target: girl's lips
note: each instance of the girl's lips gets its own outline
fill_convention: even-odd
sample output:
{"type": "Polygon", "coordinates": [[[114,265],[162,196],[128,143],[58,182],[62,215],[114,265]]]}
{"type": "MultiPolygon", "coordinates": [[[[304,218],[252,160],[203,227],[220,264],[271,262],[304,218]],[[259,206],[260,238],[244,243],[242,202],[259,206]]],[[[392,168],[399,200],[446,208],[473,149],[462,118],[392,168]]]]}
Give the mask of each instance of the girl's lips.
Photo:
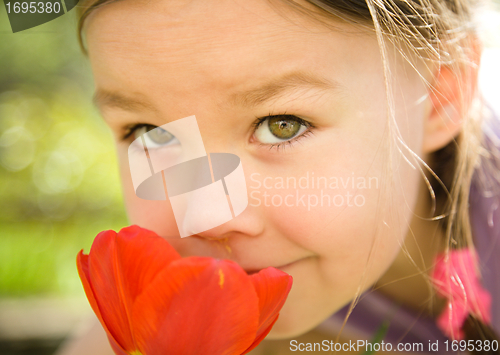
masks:
{"type": "MultiPolygon", "coordinates": [[[[306,259],[304,258],[303,258],[280,266],[275,266],[274,268],[278,269],[284,272],[288,273],[287,271],[291,266],[296,264],[302,260],[306,259]]],[[[246,269],[244,270],[248,273],[247,274],[251,275],[256,273],[263,269],[265,269],[265,266],[264,268],[258,269],[246,269]]]]}

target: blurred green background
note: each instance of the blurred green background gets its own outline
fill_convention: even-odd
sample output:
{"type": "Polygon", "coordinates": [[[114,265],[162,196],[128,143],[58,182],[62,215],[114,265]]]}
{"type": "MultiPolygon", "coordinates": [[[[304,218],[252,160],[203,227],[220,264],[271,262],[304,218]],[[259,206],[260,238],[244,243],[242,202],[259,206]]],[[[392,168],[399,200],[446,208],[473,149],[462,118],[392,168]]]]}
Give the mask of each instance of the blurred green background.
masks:
{"type": "Polygon", "coordinates": [[[91,103],[93,87],[89,65],[81,53],[77,43],[75,11],[38,27],[13,34],[3,4],[0,4],[0,297],[53,296],[65,296],[84,295],[76,270],[76,254],[83,248],[87,253],[95,234],[104,229],[118,229],[127,224],[123,206],[111,134],[91,103]]]}

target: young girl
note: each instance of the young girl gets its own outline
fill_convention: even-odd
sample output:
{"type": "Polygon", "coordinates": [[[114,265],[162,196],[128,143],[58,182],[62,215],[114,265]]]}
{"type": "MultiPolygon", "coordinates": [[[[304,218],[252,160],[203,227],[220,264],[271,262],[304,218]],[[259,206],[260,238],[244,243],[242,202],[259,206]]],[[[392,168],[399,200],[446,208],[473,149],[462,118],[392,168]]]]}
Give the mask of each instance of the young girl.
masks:
{"type": "MultiPolygon", "coordinates": [[[[134,1],[90,0],[80,2],[82,44],[90,59],[96,86],[95,102],[115,135],[127,208],[131,223],[153,230],[170,242],[183,256],[200,255],[236,260],[249,273],[272,265],[294,276],[292,291],[269,337],[251,354],[286,354],[296,351],[340,351],[334,344],[371,340],[381,327],[390,326],[383,340],[394,345],[391,352],[457,352],[451,346],[453,329],[435,321],[460,296],[439,291],[439,285],[451,280],[430,278],[435,267],[463,251],[472,256],[475,249],[480,257],[458,281],[475,286],[462,288],[469,300],[468,317],[458,329],[470,342],[469,352],[497,352],[485,349],[500,329],[500,267],[495,256],[500,251],[498,145],[498,122],[482,102],[476,86],[481,46],[473,22],[475,2],[454,0],[354,0],[196,1],[176,0],[134,1]],[[128,155],[129,145],[140,136],[162,149],[172,144],[173,133],[153,129],[194,114],[207,153],[228,152],[240,157],[248,190],[248,206],[241,214],[217,227],[180,239],[170,202],[139,199],[132,181],[128,155]],[[475,268],[482,272],[483,286],[474,282],[475,268]],[[475,294],[490,294],[478,301],[475,294]]],[[[111,354],[99,327],[61,353],[68,354],[111,354]]],[[[216,218],[214,211],[197,211],[198,221],[216,218]]],[[[342,347],[343,351],[365,352],[365,348],[342,347]]]]}

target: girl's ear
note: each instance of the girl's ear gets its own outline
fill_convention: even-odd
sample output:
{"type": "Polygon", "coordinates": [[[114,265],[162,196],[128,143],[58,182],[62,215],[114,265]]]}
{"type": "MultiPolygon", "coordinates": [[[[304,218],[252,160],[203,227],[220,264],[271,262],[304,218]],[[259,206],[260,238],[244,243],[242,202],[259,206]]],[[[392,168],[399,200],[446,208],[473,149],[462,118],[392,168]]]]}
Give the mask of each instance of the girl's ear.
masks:
{"type": "Polygon", "coordinates": [[[472,102],[477,92],[477,82],[481,51],[481,47],[478,40],[472,39],[471,52],[468,64],[446,65],[440,66],[434,74],[433,79],[432,86],[429,90],[430,103],[431,107],[424,123],[423,153],[431,153],[444,147],[454,139],[460,132],[472,102]]]}

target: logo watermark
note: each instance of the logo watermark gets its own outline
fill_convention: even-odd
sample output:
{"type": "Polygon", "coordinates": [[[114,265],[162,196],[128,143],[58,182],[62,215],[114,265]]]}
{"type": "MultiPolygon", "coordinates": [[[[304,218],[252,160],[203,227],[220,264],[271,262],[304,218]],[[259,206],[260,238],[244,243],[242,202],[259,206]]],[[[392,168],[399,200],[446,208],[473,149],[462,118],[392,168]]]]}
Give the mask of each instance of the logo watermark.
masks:
{"type": "Polygon", "coordinates": [[[378,342],[369,341],[360,339],[355,341],[337,342],[325,339],[321,343],[317,342],[311,343],[303,343],[296,340],[291,340],[289,349],[293,352],[350,352],[368,354],[379,352],[409,352],[413,353],[422,352],[428,353],[435,352],[466,352],[478,352],[482,351],[487,352],[497,352],[499,348],[499,342],[496,340],[491,341],[487,340],[468,341],[464,340],[448,340],[440,342],[439,340],[429,340],[428,342],[398,343],[387,342],[383,340],[378,342]]]}
{"type": "Polygon", "coordinates": [[[70,11],[78,4],[79,0],[48,0],[26,1],[4,0],[5,7],[13,33],[19,32],[31,28],[35,27],[53,20],[61,16],[70,11]]]}
{"type": "Polygon", "coordinates": [[[254,190],[250,192],[250,206],[297,207],[307,207],[308,211],[316,207],[361,207],[365,205],[366,199],[363,190],[379,188],[379,181],[378,177],[356,177],[353,172],[350,176],[343,177],[325,176],[315,176],[314,172],[306,172],[305,175],[298,177],[291,176],[285,177],[276,176],[272,177],[263,177],[258,173],[254,173],[249,176],[252,183],[249,187],[254,190]],[[292,193],[285,193],[292,191],[292,193]]]}
{"type": "Polygon", "coordinates": [[[243,168],[239,157],[229,153],[206,153],[195,115],[193,115],[163,125],[143,133],[132,142],[128,150],[129,165],[135,193],[140,198],[147,200],[169,200],[175,217],[180,236],[185,237],[208,230],[229,221],[243,212],[248,204],[248,198],[243,168]]]}

